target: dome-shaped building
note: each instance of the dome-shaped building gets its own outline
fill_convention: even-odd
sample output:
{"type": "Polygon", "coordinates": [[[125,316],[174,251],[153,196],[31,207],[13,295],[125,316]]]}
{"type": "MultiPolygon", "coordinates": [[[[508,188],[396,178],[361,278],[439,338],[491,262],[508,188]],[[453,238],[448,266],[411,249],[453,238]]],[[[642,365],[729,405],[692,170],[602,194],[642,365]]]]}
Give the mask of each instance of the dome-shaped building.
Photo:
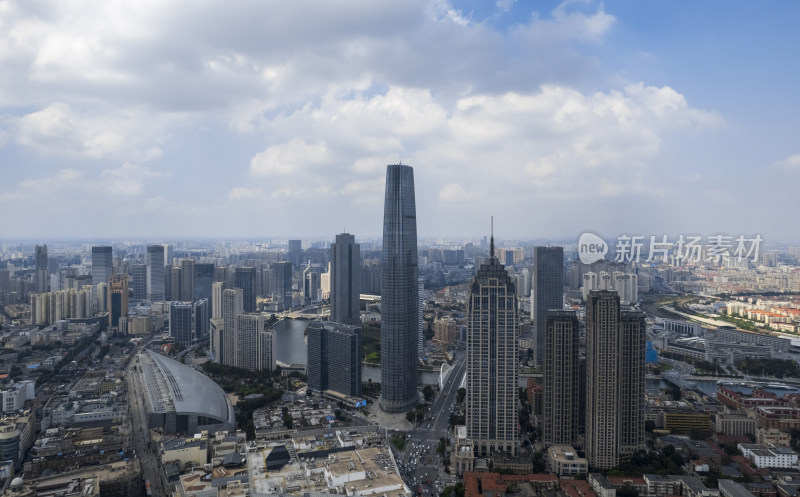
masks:
{"type": "Polygon", "coordinates": [[[235,430],[235,415],[232,403],[220,386],[203,374],[192,368],[150,350],[146,350],[138,356],[139,365],[138,369],[139,381],[145,394],[145,403],[149,428],[160,428],[166,433],[195,433],[205,430],[212,431],[235,430]]]}

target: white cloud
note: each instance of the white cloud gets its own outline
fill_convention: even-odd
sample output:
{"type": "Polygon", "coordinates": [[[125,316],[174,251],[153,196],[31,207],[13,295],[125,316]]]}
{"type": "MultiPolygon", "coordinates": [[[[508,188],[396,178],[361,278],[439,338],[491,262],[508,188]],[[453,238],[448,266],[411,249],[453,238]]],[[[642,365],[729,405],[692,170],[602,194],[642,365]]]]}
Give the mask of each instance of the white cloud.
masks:
{"type": "Polygon", "coordinates": [[[48,207],[63,206],[62,201],[67,202],[76,195],[91,195],[95,197],[108,197],[119,201],[121,197],[137,197],[143,192],[148,180],[156,178],[164,178],[170,174],[155,171],[149,167],[126,163],[119,167],[104,169],[97,174],[84,170],[68,168],[58,170],[51,175],[34,178],[27,178],[20,182],[13,191],[0,193],[0,201],[9,201],[29,203],[40,203],[46,198],[48,207]]]}
{"type": "Polygon", "coordinates": [[[329,157],[325,143],[319,143],[307,144],[303,139],[294,139],[285,144],[273,146],[256,155],[250,162],[250,169],[254,174],[264,176],[295,176],[304,173],[307,168],[321,164],[329,157]]]}
{"type": "Polygon", "coordinates": [[[263,198],[264,194],[263,189],[259,188],[235,187],[229,192],[228,197],[229,200],[247,200],[252,199],[263,198]]]}
{"type": "Polygon", "coordinates": [[[457,183],[451,183],[443,186],[438,195],[438,197],[441,201],[448,202],[465,202],[474,201],[479,195],[472,193],[466,191],[463,186],[457,183]]]}
{"type": "Polygon", "coordinates": [[[800,154],[795,154],[784,159],[780,161],[775,162],[774,166],[787,170],[792,171],[800,171],[800,154]]]}
{"type": "Polygon", "coordinates": [[[17,142],[42,154],[60,156],[141,161],[148,161],[158,158],[162,152],[156,144],[160,142],[166,124],[156,116],[153,116],[142,110],[131,108],[109,113],[95,113],[79,111],[68,104],[60,102],[51,104],[43,109],[21,116],[17,121],[13,131],[17,142]]]}

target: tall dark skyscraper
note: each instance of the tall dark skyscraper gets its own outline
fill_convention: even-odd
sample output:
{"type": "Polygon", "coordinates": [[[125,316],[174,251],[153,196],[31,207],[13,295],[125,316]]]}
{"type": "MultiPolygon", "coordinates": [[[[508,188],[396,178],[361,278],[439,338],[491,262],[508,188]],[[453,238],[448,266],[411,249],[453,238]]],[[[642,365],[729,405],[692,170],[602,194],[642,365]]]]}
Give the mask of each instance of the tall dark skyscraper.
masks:
{"type": "Polygon", "coordinates": [[[194,281],[195,273],[194,269],[195,261],[191,258],[186,258],[181,261],[179,301],[190,302],[194,299],[194,281]]]}
{"type": "Polygon", "coordinates": [[[307,328],[308,346],[308,389],[319,392],[330,390],[353,397],[360,397],[361,371],[361,328],[338,323],[315,321],[307,328]]]}
{"type": "Polygon", "coordinates": [[[563,301],[564,272],[563,267],[563,247],[534,247],[534,268],[532,293],[533,299],[533,315],[535,330],[535,337],[536,345],[534,351],[534,360],[536,364],[542,365],[544,361],[544,338],[546,330],[547,311],[553,309],[563,309],[563,301]]]}
{"type": "Polygon", "coordinates": [[[113,275],[108,283],[109,305],[109,329],[118,328],[119,324],[119,319],[128,315],[129,302],[127,297],[129,296],[127,275],[122,274],[113,275]]]}
{"type": "Polygon", "coordinates": [[[209,308],[213,308],[213,301],[212,286],[214,279],[215,267],[214,263],[194,263],[194,270],[195,274],[194,281],[194,287],[193,300],[208,299],[209,303],[209,308]]]}
{"type": "MultiPolygon", "coordinates": [[[[131,270],[133,298],[136,300],[143,300],[147,298],[147,268],[146,264],[136,263],[132,265],[131,270]]],[[[94,282],[94,275],[93,280],[94,282]]]]}
{"type": "Polygon", "coordinates": [[[277,262],[273,264],[273,284],[274,282],[273,298],[283,303],[284,309],[291,309],[293,302],[292,277],[292,262],[277,262]]]}
{"type": "Polygon", "coordinates": [[[516,456],[518,439],[518,361],[517,357],[518,309],[515,286],[512,279],[494,253],[494,242],[492,237],[489,262],[481,265],[471,285],[467,313],[467,344],[466,419],[467,433],[474,443],[475,456],[486,457],[498,452],[516,456]]]}
{"type": "Polygon", "coordinates": [[[95,287],[100,283],[109,283],[113,270],[113,263],[112,246],[92,246],[91,252],[92,276],[92,286],[95,287]]]}
{"type": "Polygon", "coordinates": [[[296,267],[300,266],[301,262],[302,252],[302,240],[288,240],[288,250],[287,255],[288,261],[292,263],[296,267]]]}
{"type": "Polygon", "coordinates": [[[234,287],[243,289],[243,304],[245,313],[251,313],[256,312],[257,305],[256,296],[256,271],[255,267],[236,267],[234,275],[234,287]]]}
{"type": "Polygon", "coordinates": [[[165,278],[164,274],[165,268],[165,262],[164,245],[151,245],[147,247],[147,256],[146,260],[147,266],[147,298],[152,301],[163,301],[165,298],[165,278]]]}
{"type": "Polygon", "coordinates": [[[643,313],[636,311],[621,311],[618,292],[602,290],[589,292],[586,309],[586,378],[586,456],[590,465],[598,469],[610,469],[619,465],[621,455],[628,455],[641,448],[644,442],[645,326],[643,313]]]}
{"type": "Polygon", "coordinates": [[[545,339],[543,415],[542,438],[545,445],[572,445],[577,443],[583,414],[580,409],[581,403],[579,351],[579,322],[574,311],[552,310],[547,315],[545,339]]]}
{"type": "Polygon", "coordinates": [[[330,321],[357,326],[361,325],[360,316],[360,280],[361,276],[360,261],[360,245],[355,243],[354,235],[344,233],[336,235],[336,240],[331,246],[331,278],[330,282],[331,292],[330,298],[331,304],[331,312],[330,321]]]}
{"type": "Polygon", "coordinates": [[[48,264],[47,245],[41,245],[43,246],[35,245],[35,258],[34,262],[35,266],[35,285],[37,293],[44,293],[48,291],[49,283],[48,264]]]}
{"type": "Polygon", "coordinates": [[[413,169],[409,165],[387,165],[385,197],[381,275],[381,370],[382,386],[380,405],[383,411],[397,413],[406,412],[418,403],[417,381],[418,359],[418,263],[416,217],[413,169]]]}

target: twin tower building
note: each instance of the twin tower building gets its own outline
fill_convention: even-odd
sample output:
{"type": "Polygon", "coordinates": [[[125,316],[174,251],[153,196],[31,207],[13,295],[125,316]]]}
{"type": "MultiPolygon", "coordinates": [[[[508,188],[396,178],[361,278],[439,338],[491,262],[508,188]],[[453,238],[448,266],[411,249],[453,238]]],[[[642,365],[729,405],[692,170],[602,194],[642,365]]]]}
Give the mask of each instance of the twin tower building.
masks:
{"type": "MultiPolygon", "coordinates": [[[[542,425],[544,442],[549,445],[575,445],[584,447],[589,464],[594,468],[607,469],[617,466],[621,458],[638,450],[644,443],[645,353],[645,322],[642,312],[625,310],[616,291],[591,291],[586,303],[586,347],[580,345],[580,323],[574,311],[563,310],[563,249],[559,247],[536,247],[534,253],[533,309],[535,330],[535,359],[543,368],[542,425]]],[[[466,426],[475,457],[516,456],[519,440],[518,423],[519,313],[515,285],[505,268],[495,256],[492,236],[489,260],[481,265],[471,285],[467,314],[466,426]]],[[[419,314],[417,237],[413,169],[405,164],[387,166],[383,233],[381,355],[382,387],[380,406],[385,412],[402,413],[412,409],[418,401],[417,383],[419,314]]]]}

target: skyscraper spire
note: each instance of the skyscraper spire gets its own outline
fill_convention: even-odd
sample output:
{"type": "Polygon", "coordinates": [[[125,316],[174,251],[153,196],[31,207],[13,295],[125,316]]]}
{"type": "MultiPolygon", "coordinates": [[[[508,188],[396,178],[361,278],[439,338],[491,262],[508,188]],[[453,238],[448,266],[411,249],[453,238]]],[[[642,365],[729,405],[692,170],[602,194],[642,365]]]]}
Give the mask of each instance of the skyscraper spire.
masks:
{"type": "Polygon", "coordinates": [[[494,251],[494,247],[493,226],[493,216],[491,216],[490,240],[490,261],[493,261],[495,258],[494,251]]]}

